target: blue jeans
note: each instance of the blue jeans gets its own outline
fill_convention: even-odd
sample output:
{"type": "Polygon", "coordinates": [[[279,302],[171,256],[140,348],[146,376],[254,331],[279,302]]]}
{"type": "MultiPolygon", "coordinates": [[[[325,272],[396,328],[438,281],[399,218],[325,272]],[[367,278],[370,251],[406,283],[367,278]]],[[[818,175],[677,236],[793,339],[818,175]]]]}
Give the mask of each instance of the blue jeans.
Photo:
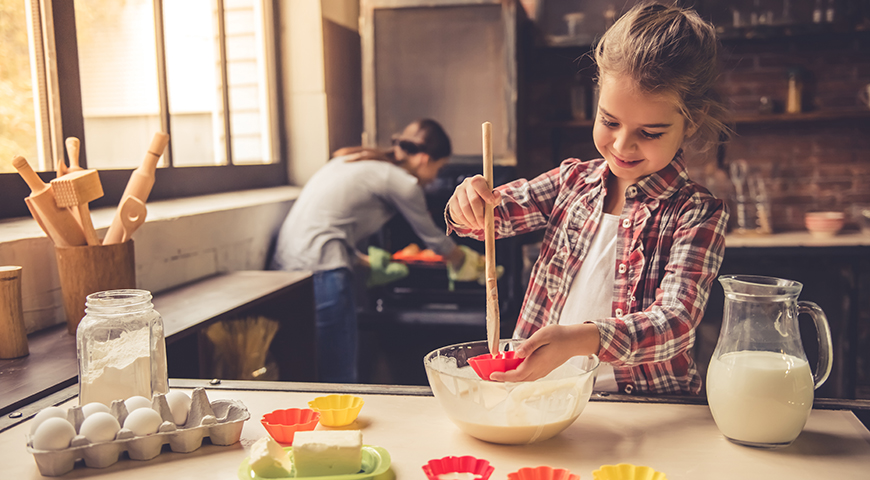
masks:
{"type": "Polygon", "coordinates": [[[337,383],[358,383],[357,353],[358,329],[354,293],[353,274],[347,267],[314,273],[314,290],[316,313],[316,340],[318,368],[318,380],[322,382],[337,383]]]}

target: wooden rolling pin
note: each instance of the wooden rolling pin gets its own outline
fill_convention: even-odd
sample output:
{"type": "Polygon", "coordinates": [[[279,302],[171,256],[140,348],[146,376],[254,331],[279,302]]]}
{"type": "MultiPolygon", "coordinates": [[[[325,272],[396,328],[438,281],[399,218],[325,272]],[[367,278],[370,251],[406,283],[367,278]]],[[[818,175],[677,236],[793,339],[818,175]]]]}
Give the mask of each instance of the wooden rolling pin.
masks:
{"type": "MultiPolygon", "coordinates": [[[[497,279],[497,269],[495,257],[494,208],[493,204],[485,203],[485,272],[487,297],[486,310],[487,336],[490,352],[495,358],[499,353],[500,329],[500,316],[498,300],[497,279]]],[[[483,173],[489,189],[493,190],[493,166],[492,143],[491,122],[484,122],[482,126],[483,164],[483,173]]]]}
{"type": "Polygon", "coordinates": [[[81,246],[87,243],[81,228],[70,210],[58,206],[50,185],[44,183],[24,158],[17,155],[13,160],[13,164],[32,191],[29,197],[29,207],[33,207],[37,214],[37,220],[47,233],[56,246],[81,246]]]}
{"type": "MultiPolygon", "coordinates": [[[[142,202],[146,202],[154,183],[156,166],[169,141],[169,135],[158,131],[154,136],[142,164],[133,171],[121,199],[122,203],[127,196],[133,196],[142,202]]],[[[122,243],[124,236],[124,226],[121,216],[121,209],[119,208],[103,240],[103,245],[122,243]]]]}

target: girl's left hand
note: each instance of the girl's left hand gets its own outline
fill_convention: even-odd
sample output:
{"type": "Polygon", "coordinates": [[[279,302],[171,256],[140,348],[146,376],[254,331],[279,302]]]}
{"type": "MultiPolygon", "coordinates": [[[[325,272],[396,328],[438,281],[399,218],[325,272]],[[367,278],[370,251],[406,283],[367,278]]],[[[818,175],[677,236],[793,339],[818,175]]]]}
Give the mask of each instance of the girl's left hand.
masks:
{"type": "Polygon", "coordinates": [[[581,355],[597,354],[599,349],[599,336],[597,326],[591,323],[585,323],[576,325],[549,325],[540,329],[518,347],[516,351],[517,357],[526,358],[517,369],[506,372],[492,372],[490,379],[494,381],[507,382],[514,382],[533,381],[545,376],[574,356],[581,355]]]}

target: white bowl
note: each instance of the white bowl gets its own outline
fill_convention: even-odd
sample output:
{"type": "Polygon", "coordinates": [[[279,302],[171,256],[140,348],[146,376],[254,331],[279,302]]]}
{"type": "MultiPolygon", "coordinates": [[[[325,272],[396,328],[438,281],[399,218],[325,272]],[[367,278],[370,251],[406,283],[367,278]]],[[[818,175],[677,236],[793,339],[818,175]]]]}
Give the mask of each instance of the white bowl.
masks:
{"type": "MultiPolygon", "coordinates": [[[[502,444],[526,444],[541,441],[553,437],[572,424],[582,412],[590,398],[599,361],[596,356],[574,357],[545,377],[532,382],[511,383],[482,380],[468,364],[468,359],[489,352],[486,340],[448,346],[432,351],[424,357],[424,364],[431,389],[448,417],[465,433],[484,441],[502,444]]],[[[501,340],[501,351],[515,349],[522,341],[501,340]]]]}

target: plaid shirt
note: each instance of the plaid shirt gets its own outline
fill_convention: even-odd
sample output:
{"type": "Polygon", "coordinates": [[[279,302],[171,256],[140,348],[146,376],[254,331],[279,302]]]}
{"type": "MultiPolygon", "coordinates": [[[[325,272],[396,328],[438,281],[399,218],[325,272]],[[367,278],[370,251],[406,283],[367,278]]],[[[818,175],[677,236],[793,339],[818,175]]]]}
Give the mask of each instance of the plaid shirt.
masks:
{"type": "MultiPolygon", "coordinates": [[[[613,365],[620,391],[665,394],[699,394],[701,381],[690,350],[695,342],[695,327],[702,318],[711,287],[722,261],[725,246],[724,234],[728,216],[723,202],[715,198],[705,189],[689,180],[682,156],[680,152],[669,165],[628,188],[617,235],[615,275],[613,290],[612,317],[595,320],[600,334],[600,359],[613,365]]],[[[503,200],[495,210],[495,237],[508,237],[546,228],[539,257],[535,264],[514,334],[514,338],[526,338],[545,325],[558,323],[571,283],[584,261],[602,215],[609,169],[603,159],[585,162],[570,158],[556,168],[530,181],[521,179],[499,187],[503,200]]],[[[448,217],[448,227],[461,235],[483,239],[483,232],[466,229],[451,223],[448,217]]]]}

